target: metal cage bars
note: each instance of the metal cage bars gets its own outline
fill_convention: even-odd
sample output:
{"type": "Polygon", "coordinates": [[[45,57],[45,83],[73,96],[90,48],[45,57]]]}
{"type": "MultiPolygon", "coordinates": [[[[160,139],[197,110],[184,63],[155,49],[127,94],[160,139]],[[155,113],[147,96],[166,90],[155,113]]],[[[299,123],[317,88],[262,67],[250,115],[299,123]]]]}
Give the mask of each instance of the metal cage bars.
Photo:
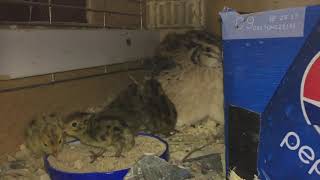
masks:
{"type": "MultiPolygon", "coordinates": [[[[112,15],[117,15],[133,17],[139,18],[140,23],[139,26],[140,29],[143,29],[143,4],[144,0],[131,0],[132,2],[140,4],[139,5],[139,13],[129,13],[117,11],[103,10],[96,9],[78,6],[58,4],[52,3],[52,0],[48,0],[48,2],[35,2],[31,0],[27,1],[28,0],[0,0],[0,5],[5,3],[8,4],[12,4],[25,5],[29,6],[29,20],[28,22],[6,21],[0,21],[0,24],[10,25],[14,24],[15,25],[40,25],[49,26],[51,25],[71,27],[95,27],[106,28],[129,29],[139,29],[137,28],[126,27],[108,26],[107,23],[107,18],[106,18],[108,14],[112,15]],[[81,23],[59,22],[53,22],[52,19],[52,8],[54,8],[55,7],[60,8],[64,8],[82,10],[86,12],[90,12],[103,13],[103,25],[97,25],[86,23],[81,23]],[[48,22],[42,22],[32,21],[32,11],[34,6],[43,6],[48,7],[48,22]]],[[[104,8],[106,5],[106,0],[104,0],[104,8]]]]}

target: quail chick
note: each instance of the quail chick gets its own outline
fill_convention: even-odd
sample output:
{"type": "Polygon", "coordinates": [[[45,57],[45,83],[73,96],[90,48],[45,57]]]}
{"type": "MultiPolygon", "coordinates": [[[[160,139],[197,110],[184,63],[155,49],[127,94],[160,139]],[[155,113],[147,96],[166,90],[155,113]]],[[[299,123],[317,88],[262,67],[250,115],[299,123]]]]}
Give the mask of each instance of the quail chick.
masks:
{"type": "MultiPolygon", "coordinates": [[[[116,153],[116,156],[121,156],[121,152],[130,150],[134,145],[134,137],[140,132],[144,132],[168,136],[171,132],[175,131],[175,127],[177,120],[177,113],[174,105],[166,95],[163,90],[159,82],[154,79],[146,80],[142,85],[137,83],[137,82],[130,84],[128,88],[120,93],[114,100],[101,111],[95,114],[92,113],[80,112],[73,113],[66,117],[64,124],[64,130],[67,134],[80,140],[84,144],[85,144],[106,149],[113,147],[116,153]]],[[[98,154],[101,155],[104,151],[98,154]]]]}
{"type": "Polygon", "coordinates": [[[144,113],[146,117],[145,120],[146,128],[153,133],[157,134],[170,135],[170,133],[175,131],[175,127],[177,122],[177,113],[174,105],[165,93],[160,84],[156,79],[146,80],[143,89],[144,113]]]}
{"type": "Polygon", "coordinates": [[[115,116],[119,119],[123,120],[133,132],[143,131],[144,132],[163,135],[169,135],[171,131],[175,131],[175,127],[177,120],[177,113],[174,105],[166,95],[159,82],[155,79],[146,80],[143,84],[138,84],[137,82],[130,84],[126,90],[120,93],[118,97],[105,108],[101,113],[109,115],[115,116]]]}
{"type": "Polygon", "coordinates": [[[80,140],[84,144],[95,147],[101,148],[102,151],[97,154],[93,154],[92,158],[92,162],[94,162],[96,158],[104,154],[105,151],[110,149],[115,151],[115,157],[121,157],[123,152],[131,150],[135,143],[134,137],[134,133],[129,129],[127,124],[123,120],[119,119],[115,116],[113,116],[102,114],[98,114],[94,115],[89,113],[81,112],[76,112],[71,114],[65,119],[64,124],[64,130],[67,135],[72,136],[80,140]]]}
{"type": "Polygon", "coordinates": [[[60,118],[55,115],[56,114],[51,114],[49,115],[44,115],[35,119],[32,120],[26,130],[26,145],[27,147],[35,157],[41,157],[45,155],[53,155],[55,156],[62,150],[64,142],[64,136],[62,128],[60,122],[61,124],[60,118]]]}
{"type": "Polygon", "coordinates": [[[162,57],[164,59],[168,58],[174,60],[177,66],[181,63],[178,57],[182,55],[184,57],[183,55],[189,54],[190,57],[185,57],[180,60],[184,60],[190,59],[193,64],[203,66],[220,68],[222,63],[221,51],[220,49],[221,43],[219,38],[208,32],[200,30],[192,30],[182,34],[172,33],[168,34],[161,43],[157,52],[158,56],[162,57]]]}

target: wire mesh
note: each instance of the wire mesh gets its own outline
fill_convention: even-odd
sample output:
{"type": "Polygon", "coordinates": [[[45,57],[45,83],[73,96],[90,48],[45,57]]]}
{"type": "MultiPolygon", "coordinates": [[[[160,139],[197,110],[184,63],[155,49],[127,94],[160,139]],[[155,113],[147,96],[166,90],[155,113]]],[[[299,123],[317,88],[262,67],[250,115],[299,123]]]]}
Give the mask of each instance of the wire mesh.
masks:
{"type": "MultiPolygon", "coordinates": [[[[22,13],[27,14],[27,17],[18,18],[14,19],[10,18],[0,17],[0,25],[17,25],[40,26],[51,26],[74,27],[83,27],[106,28],[129,29],[143,29],[144,23],[144,10],[145,4],[144,0],[128,0],[128,2],[137,4],[137,12],[127,12],[116,10],[108,10],[107,5],[107,0],[103,0],[103,8],[89,8],[87,4],[88,0],[83,1],[85,2],[84,6],[70,4],[70,1],[64,0],[59,1],[64,3],[58,3],[57,0],[0,0],[0,6],[9,6],[15,8],[17,14],[22,13]],[[66,10],[70,11],[73,10],[84,12],[86,17],[89,13],[94,13],[103,14],[103,23],[89,23],[87,17],[83,18],[88,22],[83,21],[79,21],[78,17],[70,18],[67,20],[55,20],[54,16],[58,17],[60,13],[52,11],[55,9],[66,9],[62,13],[66,13],[66,10]],[[116,26],[108,24],[107,18],[111,16],[122,16],[119,18],[135,18],[136,24],[132,25],[126,25],[116,26]],[[26,10],[21,10],[21,9],[22,6],[27,8],[29,12],[22,12],[26,10]],[[35,11],[38,7],[38,14],[36,18],[35,16],[36,12],[35,11]]],[[[116,3],[118,0],[112,0],[116,3]]]]}

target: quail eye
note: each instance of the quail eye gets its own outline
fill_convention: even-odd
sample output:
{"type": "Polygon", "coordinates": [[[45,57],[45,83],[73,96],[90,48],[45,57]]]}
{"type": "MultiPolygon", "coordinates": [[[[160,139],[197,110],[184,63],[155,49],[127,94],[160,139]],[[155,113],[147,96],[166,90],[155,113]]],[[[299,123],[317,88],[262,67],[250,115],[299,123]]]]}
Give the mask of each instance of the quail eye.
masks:
{"type": "Polygon", "coordinates": [[[75,123],[74,121],[72,124],[72,127],[76,127],[77,125],[76,121],[75,123]]]}
{"type": "Polygon", "coordinates": [[[206,52],[211,52],[211,48],[207,47],[209,48],[206,48],[206,52]]]}
{"type": "Polygon", "coordinates": [[[45,146],[47,147],[48,146],[45,142],[44,145],[45,146]]]}
{"type": "Polygon", "coordinates": [[[61,138],[59,141],[59,144],[63,143],[62,142],[61,138]]]}

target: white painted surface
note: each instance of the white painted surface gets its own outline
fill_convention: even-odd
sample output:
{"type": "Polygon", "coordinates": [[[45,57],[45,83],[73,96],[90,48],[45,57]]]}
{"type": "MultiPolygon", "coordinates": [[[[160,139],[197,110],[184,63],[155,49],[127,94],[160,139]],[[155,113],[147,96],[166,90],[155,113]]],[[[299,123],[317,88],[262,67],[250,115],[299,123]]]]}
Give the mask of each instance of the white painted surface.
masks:
{"type": "Polygon", "coordinates": [[[142,57],[148,57],[153,55],[154,51],[160,40],[159,33],[155,31],[123,30],[80,30],[36,29],[23,30],[19,29],[15,30],[5,29],[0,29],[0,76],[7,76],[11,79],[52,73],[92,67],[120,63],[135,60],[142,57]],[[127,46],[127,39],[131,39],[131,46],[127,46]]]}
{"type": "Polygon", "coordinates": [[[205,4],[206,6],[205,0],[178,0],[180,1],[174,0],[149,0],[146,5],[147,15],[147,25],[149,29],[164,28],[203,28],[205,25],[205,4]]]}

